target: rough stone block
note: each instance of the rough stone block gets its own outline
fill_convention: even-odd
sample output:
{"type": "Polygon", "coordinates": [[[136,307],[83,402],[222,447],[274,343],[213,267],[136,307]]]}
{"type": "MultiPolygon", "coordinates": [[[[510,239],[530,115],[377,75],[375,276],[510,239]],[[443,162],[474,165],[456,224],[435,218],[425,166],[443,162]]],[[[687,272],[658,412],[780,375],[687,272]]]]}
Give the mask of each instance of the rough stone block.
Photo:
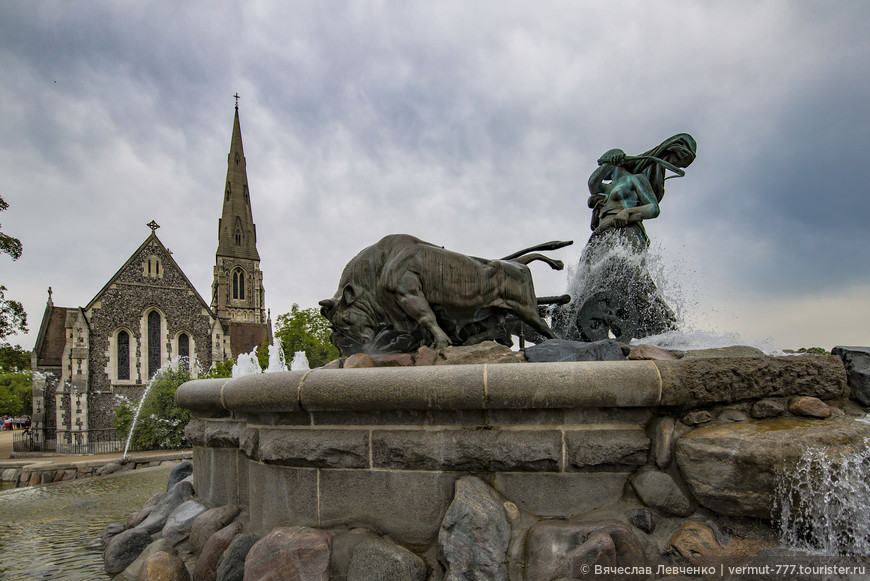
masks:
{"type": "Polygon", "coordinates": [[[204,503],[210,506],[219,506],[229,504],[237,504],[239,500],[239,492],[240,480],[238,468],[241,459],[238,450],[230,448],[206,448],[198,447],[194,449],[193,463],[197,479],[197,494],[204,503]]]}
{"type": "Polygon", "coordinates": [[[677,440],[675,456],[684,479],[695,498],[706,508],[723,515],[770,518],[779,471],[792,469],[807,448],[816,447],[831,448],[847,454],[862,446],[865,439],[870,437],[870,425],[845,418],[824,420],[787,417],[766,420],[714,425],[695,429],[677,440]]]}
{"type": "Polygon", "coordinates": [[[770,397],[784,397],[806,395],[827,399],[834,399],[842,396],[847,390],[845,370],[840,360],[833,356],[819,356],[810,355],[798,357],[687,358],[676,361],[653,361],[661,374],[662,382],[661,405],[701,406],[705,404],[728,403],[770,397]]]}
{"type": "Polygon", "coordinates": [[[245,426],[243,422],[220,420],[212,420],[207,423],[204,436],[206,446],[215,448],[228,447],[235,448],[239,446],[239,435],[241,431],[245,426]]]}
{"type": "Polygon", "coordinates": [[[847,380],[853,397],[866,406],[870,405],[870,347],[838,346],[832,350],[833,355],[840,357],[844,364],[847,375],[847,380]]]}
{"type": "Polygon", "coordinates": [[[569,469],[576,469],[583,470],[593,466],[608,465],[614,465],[630,467],[642,465],[646,462],[650,445],[650,440],[646,433],[641,427],[622,429],[599,429],[565,430],[566,461],[569,469]]]}
{"type": "Polygon", "coordinates": [[[338,468],[367,468],[369,464],[369,431],[364,429],[350,430],[291,428],[287,429],[273,428],[260,428],[258,453],[255,459],[269,463],[301,467],[338,468]]]}
{"type": "Polygon", "coordinates": [[[250,526],[253,532],[260,535],[266,534],[275,527],[290,525],[318,526],[318,470],[311,468],[294,468],[262,464],[258,462],[248,461],[248,499],[250,526]]]}
{"type": "Polygon", "coordinates": [[[454,473],[381,470],[320,470],[320,527],[327,527],[356,523],[367,523],[402,543],[428,545],[436,539],[442,517],[452,500],[454,480],[460,475],[454,473]]]}
{"type": "Polygon", "coordinates": [[[443,430],[373,430],[372,435],[372,467],[411,470],[512,471],[559,471],[561,463],[561,432],[553,430],[480,430],[447,429],[443,430]]]}
{"type": "Polygon", "coordinates": [[[581,514],[613,503],[621,497],[628,475],[621,472],[598,472],[594,473],[501,473],[494,475],[493,487],[506,498],[514,502],[522,509],[542,517],[562,517],[581,514]]]}

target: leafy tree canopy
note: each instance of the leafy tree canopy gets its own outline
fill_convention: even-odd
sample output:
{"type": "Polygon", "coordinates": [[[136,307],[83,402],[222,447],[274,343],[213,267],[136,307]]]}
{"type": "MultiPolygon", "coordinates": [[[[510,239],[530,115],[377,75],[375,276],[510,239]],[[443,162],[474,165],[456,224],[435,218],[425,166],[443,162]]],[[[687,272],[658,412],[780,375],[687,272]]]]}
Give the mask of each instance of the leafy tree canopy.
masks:
{"type": "Polygon", "coordinates": [[[273,334],[281,340],[288,368],[295,352],[304,351],[311,367],[319,367],[339,357],[339,352],[330,341],[329,321],[321,315],[318,308],[301,309],[295,302],[291,308],[291,312],[279,315],[276,322],[276,330],[273,334]]]}
{"type": "MultiPolygon", "coordinates": [[[[0,341],[9,336],[20,332],[24,333],[28,332],[26,316],[23,306],[20,302],[5,298],[4,293],[8,288],[0,284],[0,341]]],[[[22,254],[22,245],[20,240],[0,232],[0,254],[6,253],[10,255],[13,261],[17,260],[22,254]]],[[[7,210],[8,204],[0,197],[0,212],[7,210]]]]}
{"type": "Polygon", "coordinates": [[[32,390],[31,373],[29,370],[24,372],[6,372],[0,373],[0,415],[5,416],[22,416],[31,414],[32,406],[32,390]]]}
{"type": "Polygon", "coordinates": [[[31,352],[23,349],[20,345],[15,345],[14,347],[7,343],[2,343],[0,346],[0,372],[22,372],[30,369],[31,361],[31,352]]]}
{"type": "MultiPolygon", "coordinates": [[[[5,253],[10,255],[13,261],[18,259],[21,255],[22,251],[22,245],[19,239],[7,235],[7,234],[0,232],[0,253],[5,253]]],[[[2,195],[0,195],[0,213],[8,208],[8,203],[3,200],[2,195]]]]}

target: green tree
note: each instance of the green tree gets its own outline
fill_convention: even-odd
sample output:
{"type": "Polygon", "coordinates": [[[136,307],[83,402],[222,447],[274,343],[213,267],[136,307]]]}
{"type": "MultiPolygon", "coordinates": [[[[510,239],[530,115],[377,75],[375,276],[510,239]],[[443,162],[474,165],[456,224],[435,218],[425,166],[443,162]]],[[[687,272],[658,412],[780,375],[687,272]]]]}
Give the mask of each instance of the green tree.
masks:
{"type": "Polygon", "coordinates": [[[32,408],[32,376],[30,370],[22,372],[10,372],[0,373],[0,415],[18,416],[25,415],[30,415],[32,408]]]}
{"type": "Polygon", "coordinates": [[[330,333],[328,320],[320,314],[319,309],[315,308],[302,309],[294,302],[290,312],[277,316],[275,336],[281,340],[288,367],[296,351],[304,351],[311,367],[319,367],[339,357],[339,352],[329,339],[330,333]]]}
{"type": "Polygon", "coordinates": [[[31,352],[23,349],[20,345],[15,345],[14,347],[7,343],[0,344],[0,372],[6,372],[25,371],[29,369],[31,364],[31,352]]]}
{"type": "MultiPolygon", "coordinates": [[[[182,369],[163,369],[154,377],[150,392],[146,394],[131,440],[130,449],[135,450],[179,449],[188,446],[184,430],[191,418],[190,412],[175,403],[175,393],[180,385],[192,379],[190,371],[182,369]]],[[[115,427],[128,435],[140,400],[123,403],[116,411],[114,422],[115,427]]]]}
{"type": "MultiPolygon", "coordinates": [[[[23,306],[20,302],[5,298],[6,287],[0,284],[0,340],[4,339],[9,336],[20,332],[24,333],[28,332],[26,315],[23,306]]],[[[0,232],[0,254],[5,253],[10,255],[13,261],[17,260],[22,254],[22,244],[19,240],[4,233],[0,232]]],[[[0,197],[0,213],[8,208],[8,203],[0,197]]]]}

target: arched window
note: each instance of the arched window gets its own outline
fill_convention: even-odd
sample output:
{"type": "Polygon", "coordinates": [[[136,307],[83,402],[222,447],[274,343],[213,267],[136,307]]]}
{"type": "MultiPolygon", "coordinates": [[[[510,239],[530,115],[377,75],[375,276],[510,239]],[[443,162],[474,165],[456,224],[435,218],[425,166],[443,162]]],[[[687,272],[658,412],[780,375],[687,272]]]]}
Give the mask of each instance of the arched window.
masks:
{"type": "Polygon", "coordinates": [[[237,246],[241,246],[242,242],[242,234],[240,229],[236,229],[234,236],[235,245],[237,246]]]}
{"type": "Polygon", "coordinates": [[[147,323],[148,335],[147,339],[148,347],[148,378],[152,378],[159,369],[161,365],[161,350],[160,345],[161,341],[162,329],[161,315],[156,311],[152,311],[148,314],[147,323]]]}
{"type": "Polygon", "coordinates": [[[130,380],[130,337],[128,332],[121,330],[117,336],[117,380],[130,380]]]}
{"type": "Polygon", "coordinates": [[[180,358],[180,366],[187,371],[189,368],[190,346],[190,337],[185,333],[181,333],[178,338],[178,354],[180,358]]]}
{"type": "Polygon", "coordinates": [[[244,272],[240,270],[233,271],[233,299],[243,300],[245,297],[245,277],[244,272]]]}

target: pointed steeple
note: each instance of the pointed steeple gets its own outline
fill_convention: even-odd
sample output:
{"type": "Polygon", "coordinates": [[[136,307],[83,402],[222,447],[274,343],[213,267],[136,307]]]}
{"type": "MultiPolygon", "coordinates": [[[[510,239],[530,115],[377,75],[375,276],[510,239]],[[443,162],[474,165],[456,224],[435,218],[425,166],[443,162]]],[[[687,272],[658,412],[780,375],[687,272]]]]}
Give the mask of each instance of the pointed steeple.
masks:
{"type": "Polygon", "coordinates": [[[237,96],[223,200],[222,214],[218,226],[218,244],[215,263],[211,307],[216,314],[223,329],[223,338],[218,340],[227,356],[249,351],[262,342],[263,337],[270,336],[265,306],[265,292],[263,286],[263,276],[259,266],[260,259],[256,246],[256,227],[253,221],[239,117],[237,96]]]}
{"type": "Polygon", "coordinates": [[[222,213],[219,225],[219,242],[217,252],[218,256],[259,260],[259,255],[256,248],[256,227],[253,221],[246,171],[246,165],[240,126],[238,104],[236,103],[233,129],[229,154],[222,213]]]}

